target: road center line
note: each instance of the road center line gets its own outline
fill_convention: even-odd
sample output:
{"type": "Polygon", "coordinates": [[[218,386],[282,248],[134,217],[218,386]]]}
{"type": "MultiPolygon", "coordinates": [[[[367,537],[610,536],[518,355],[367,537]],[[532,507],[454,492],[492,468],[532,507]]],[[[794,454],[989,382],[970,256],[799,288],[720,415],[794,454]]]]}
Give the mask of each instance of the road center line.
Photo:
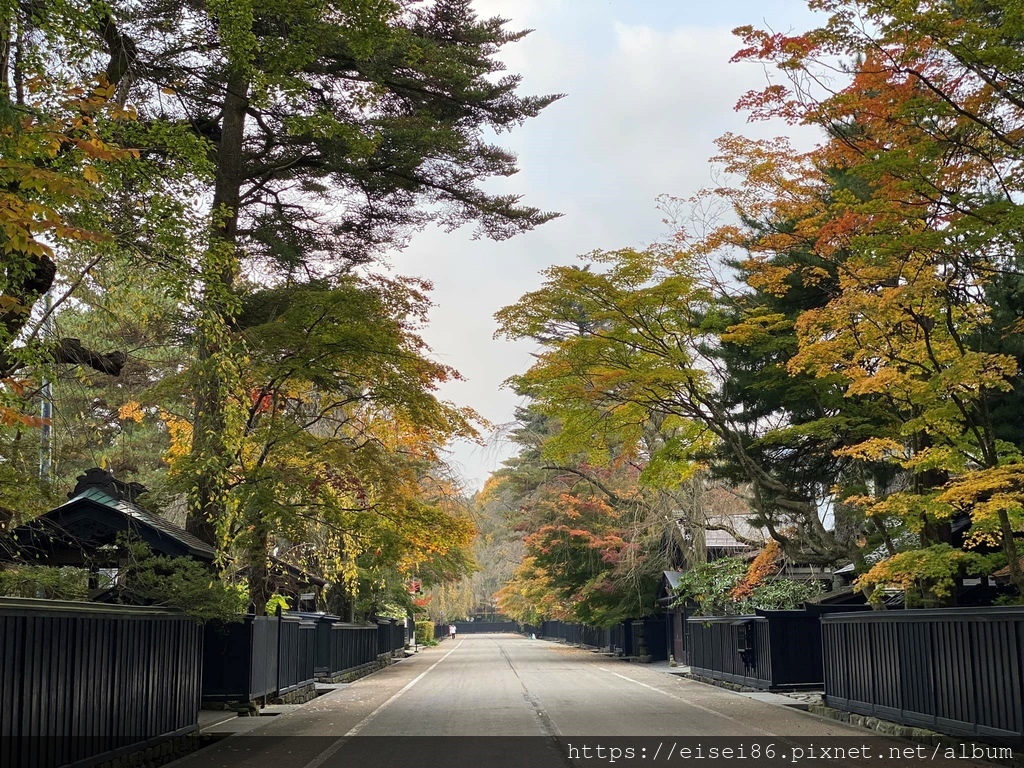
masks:
{"type": "MultiPolygon", "coordinates": [[[[547,737],[553,738],[561,735],[559,730],[543,707],[539,699],[529,691],[504,646],[498,640],[494,640],[501,655],[515,676],[521,687],[524,699],[532,709],[547,737]]],[[[567,760],[567,756],[562,757],[567,760]]]]}
{"type": "Polygon", "coordinates": [[[348,740],[356,735],[386,708],[403,695],[453,653],[466,641],[462,640],[441,658],[381,704],[335,742],[302,768],[318,768],[341,749],[348,740]]]}

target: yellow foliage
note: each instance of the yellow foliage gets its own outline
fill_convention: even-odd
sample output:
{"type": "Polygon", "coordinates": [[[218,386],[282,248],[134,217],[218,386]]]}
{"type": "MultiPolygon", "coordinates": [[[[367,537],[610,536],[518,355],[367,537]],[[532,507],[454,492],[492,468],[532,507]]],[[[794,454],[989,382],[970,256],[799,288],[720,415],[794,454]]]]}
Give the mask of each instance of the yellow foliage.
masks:
{"type": "Polygon", "coordinates": [[[189,455],[192,443],[192,424],[187,420],[161,409],[159,416],[166,426],[170,440],[170,445],[165,455],[166,459],[173,465],[176,461],[189,455]]]}
{"type": "Polygon", "coordinates": [[[911,605],[942,603],[950,597],[955,586],[955,579],[958,575],[984,573],[991,565],[991,559],[975,553],[954,549],[945,543],[922,549],[899,553],[874,565],[870,570],[855,581],[854,588],[863,591],[870,591],[870,601],[877,604],[884,599],[884,589],[898,589],[906,592],[911,605]]]}
{"type": "Polygon", "coordinates": [[[123,421],[132,421],[140,424],[145,418],[145,414],[141,406],[137,401],[131,400],[123,404],[118,410],[118,416],[123,421]]]}

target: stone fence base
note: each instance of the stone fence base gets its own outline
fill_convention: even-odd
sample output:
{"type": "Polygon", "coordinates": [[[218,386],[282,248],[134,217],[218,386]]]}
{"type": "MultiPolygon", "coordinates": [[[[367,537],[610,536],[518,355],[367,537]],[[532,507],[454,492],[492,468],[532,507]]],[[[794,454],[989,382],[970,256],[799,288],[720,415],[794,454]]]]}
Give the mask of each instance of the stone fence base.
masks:
{"type": "MultiPolygon", "coordinates": [[[[822,704],[812,705],[807,709],[810,713],[874,731],[884,735],[896,737],[946,750],[951,748],[956,754],[960,754],[962,746],[966,743],[973,744],[981,741],[976,737],[964,737],[947,735],[924,728],[907,726],[883,720],[876,717],[858,714],[836,709],[822,704]]],[[[997,764],[1011,766],[1015,768],[1024,768],[1024,754],[1012,749],[1012,757],[1001,757],[993,753],[987,754],[984,759],[997,764]]]]}
{"type": "Polygon", "coordinates": [[[327,684],[331,684],[348,683],[391,665],[395,659],[392,653],[379,654],[375,661],[365,663],[356,667],[345,670],[330,676],[317,676],[316,682],[327,684]]]}
{"type": "Polygon", "coordinates": [[[282,696],[271,698],[271,703],[276,704],[303,704],[313,700],[317,695],[314,682],[292,691],[282,696]]]}

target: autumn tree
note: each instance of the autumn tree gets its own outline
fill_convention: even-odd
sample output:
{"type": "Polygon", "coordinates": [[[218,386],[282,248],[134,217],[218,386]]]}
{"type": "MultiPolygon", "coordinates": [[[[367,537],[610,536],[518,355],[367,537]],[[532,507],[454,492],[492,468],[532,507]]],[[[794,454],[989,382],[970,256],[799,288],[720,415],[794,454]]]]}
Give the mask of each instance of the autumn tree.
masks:
{"type": "MultiPolygon", "coordinates": [[[[515,173],[515,158],[487,141],[484,133],[512,128],[555,99],[517,96],[518,76],[500,76],[499,49],[521,38],[499,19],[478,20],[468,2],[444,1],[428,4],[340,2],[196,6],[177,2],[78,7],[75,3],[5,8],[5,63],[20,105],[31,70],[12,64],[28,59],[73,82],[101,71],[102,91],[73,93],[69,102],[45,96],[72,116],[85,115],[72,140],[44,149],[83,181],[74,192],[92,195],[88,208],[71,195],[57,201],[75,216],[76,230],[59,230],[57,218],[43,215],[49,239],[88,233],[86,211],[103,224],[102,236],[71,252],[81,269],[26,292],[10,272],[4,295],[19,294],[17,314],[52,284],[65,291],[54,314],[58,345],[102,337],[105,326],[159,332],[167,354],[147,359],[130,345],[86,362],[114,361],[115,384],[89,379],[72,446],[92,424],[96,438],[74,446],[105,460],[128,433],[150,430],[154,449],[165,443],[180,487],[192,493],[189,528],[212,542],[244,545],[257,587],[267,551],[279,542],[314,546],[324,554],[311,568],[352,579],[359,570],[424,568],[441,578],[462,576],[472,567],[465,549],[473,527],[449,500],[460,493],[445,475],[438,449],[450,436],[471,434],[470,415],[434,399],[431,389],[455,372],[431,363],[413,331],[425,301],[424,289],[402,281],[373,286],[352,272],[432,221],[451,228],[475,221],[486,236],[506,237],[552,216],[481,190],[485,178],[515,173]],[[131,169],[114,168],[114,141],[139,150],[131,169]],[[101,108],[120,121],[93,119],[101,108]],[[318,463],[308,455],[317,445],[325,451],[318,463]],[[341,321],[357,324],[345,336],[341,321]]],[[[34,332],[18,326],[5,341],[34,332]]]]}
{"type": "MultiPolygon", "coordinates": [[[[249,357],[235,387],[227,393],[227,414],[235,423],[228,467],[227,514],[222,515],[218,541],[225,573],[244,573],[253,603],[262,607],[270,597],[270,557],[274,552],[337,585],[336,606],[350,606],[367,583],[390,578],[391,587],[417,569],[434,572],[437,580],[462,578],[473,566],[468,548],[475,529],[458,500],[460,491],[447,474],[439,451],[453,437],[473,437],[475,415],[436,398],[434,388],[457,373],[431,361],[419,333],[429,302],[425,286],[414,280],[351,277],[250,292],[233,323],[249,357]]],[[[167,455],[173,485],[187,486],[196,471],[191,449],[194,435],[180,378],[171,376],[139,393],[134,412],[122,407],[120,417],[135,422],[134,427],[160,426],[170,438],[167,455]],[[177,392],[177,410],[167,391],[177,392]]]]}
{"type": "Polygon", "coordinates": [[[553,267],[546,271],[544,286],[498,314],[502,334],[512,338],[537,337],[545,347],[530,371],[515,378],[515,384],[563,421],[563,441],[599,446],[617,440],[644,455],[644,478],[656,487],[675,488],[720,451],[728,454],[750,482],[752,507],[773,536],[789,544],[793,554],[808,562],[832,562],[848,552],[823,525],[817,498],[774,472],[770,452],[757,456],[757,439],[767,443],[763,422],[752,423],[723,396],[726,366],[715,350],[724,326],[720,292],[707,272],[703,255],[711,245],[703,243],[688,249],[675,244],[638,251],[628,249],[583,256],[595,268],[553,267]],[[577,336],[544,335],[544,330],[583,311],[591,324],[577,336]],[[653,423],[655,435],[644,432],[653,423]]]}
{"type": "Polygon", "coordinates": [[[538,625],[547,620],[562,620],[571,621],[574,617],[569,603],[561,598],[553,583],[553,579],[544,568],[539,566],[534,557],[526,555],[518,565],[513,576],[495,595],[498,605],[503,613],[514,620],[523,624],[538,625]]]}
{"type": "Polygon", "coordinates": [[[65,62],[81,61],[83,45],[87,49],[89,15],[71,5],[51,15],[34,13],[32,8],[7,0],[0,5],[0,190],[2,197],[0,235],[4,257],[0,274],[0,375],[8,395],[17,376],[38,363],[84,365],[108,373],[119,372],[124,356],[87,349],[75,338],[65,338],[52,345],[40,335],[38,320],[45,313],[32,311],[59,278],[72,281],[81,278],[112,238],[106,219],[93,208],[100,197],[95,188],[111,173],[121,173],[118,163],[138,157],[134,150],[122,148],[110,140],[110,125],[131,121],[133,112],[114,99],[114,88],[100,66],[65,72],[55,64],[56,50],[65,50],[65,62]]]}
{"type": "Polygon", "coordinates": [[[522,538],[522,550],[504,584],[495,596],[503,613],[534,624],[540,618],[567,618],[597,625],[610,625],[630,616],[645,615],[653,609],[654,594],[662,572],[678,559],[679,552],[687,546],[677,521],[689,518],[676,499],[642,483],[644,460],[620,443],[610,445],[606,451],[567,451],[561,420],[545,413],[541,402],[519,410],[519,422],[509,435],[519,450],[492,478],[482,496],[503,511],[505,528],[522,538]]]}
{"type": "Polygon", "coordinates": [[[15,513],[31,514],[50,502],[47,478],[38,478],[38,410],[35,400],[43,380],[76,369],[90,370],[106,376],[119,374],[125,363],[125,354],[115,347],[91,346],[78,335],[47,333],[48,323],[95,266],[117,248],[117,231],[102,203],[102,189],[137,170],[138,153],[115,135],[133,122],[134,111],[118,99],[100,61],[93,66],[82,63],[92,52],[91,15],[70,4],[45,14],[32,4],[0,3],[0,297],[0,449],[4,457],[0,493],[1,522],[15,513]],[[54,298],[46,309],[41,298],[50,291],[54,298]]]}
{"type": "Polygon", "coordinates": [[[827,138],[812,151],[798,152],[785,139],[753,141],[729,134],[719,142],[727,183],[698,197],[698,205],[717,199],[731,206],[736,222],[680,234],[669,247],[586,256],[595,269],[552,267],[543,288],[498,314],[504,335],[534,337],[543,345],[537,363],[515,381],[574,428],[582,443],[601,445],[607,432],[628,440],[645,414],[658,414],[690,433],[677,445],[676,465],[708,452],[727,459],[726,471],[749,480],[758,519],[785,548],[806,560],[826,563],[858,555],[856,537],[841,539],[824,525],[821,511],[831,505],[864,510],[890,556],[859,582],[864,586],[916,583],[930,599],[946,599],[956,576],[992,566],[992,559],[950,546],[950,520],[959,513],[970,517],[967,546],[1000,546],[1019,590],[1021,582],[1015,538],[1022,522],[1019,433],[991,416],[1012,394],[1019,375],[1014,337],[1020,332],[1015,309],[1005,306],[1019,261],[1019,157],[1015,142],[1021,118],[1013,73],[1019,68],[1012,14],[975,4],[929,3],[909,8],[896,2],[815,2],[831,14],[829,23],[804,35],[783,35],[746,28],[738,30],[747,45],[736,59],[776,65],[786,82],[743,96],[739,106],[756,118],[777,118],[820,128],[827,138]],[[897,555],[899,531],[913,531],[922,542],[915,554],[897,555]],[[554,325],[575,323],[580,316],[589,322],[572,338],[545,333],[554,325]],[[828,90],[837,58],[851,63],[847,82],[828,90]],[[745,283],[739,289],[720,273],[731,264],[745,283]],[[717,438],[701,449],[693,438],[703,430],[717,438]]]}
{"type": "Polygon", "coordinates": [[[194,266],[203,313],[196,318],[196,401],[193,458],[197,467],[189,529],[211,541],[222,515],[232,437],[226,402],[242,354],[233,343],[230,319],[238,310],[238,279],[249,268],[280,279],[303,280],[310,275],[335,276],[404,242],[409,233],[433,221],[450,228],[477,221],[482,233],[499,239],[533,227],[552,216],[519,204],[515,197],[490,195],[479,186],[485,178],[515,173],[514,157],[483,139],[486,130],[506,130],[543,110],[555,97],[520,97],[517,76],[498,76],[497,52],[523,35],[505,30],[502,19],[479,20],[466,0],[439,0],[430,4],[317,2],[233,3],[201,7],[175,2],[116,8],[102,38],[121,53],[115,82],[139,106],[140,118],[186,125],[208,142],[214,166],[206,187],[208,231],[194,266]]]}
{"type": "Polygon", "coordinates": [[[1020,154],[1012,137],[1020,130],[1022,115],[1015,85],[1021,66],[1013,18],[1000,7],[969,3],[924,3],[910,11],[897,3],[820,3],[831,15],[828,24],[802,35],[779,35],[748,28],[738,30],[748,44],[738,57],[776,64],[789,81],[743,99],[757,114],[822,126],[831,138],[807,159],[806,168],[837,167],[861,181],[867,195],[844,195],[808,211],[802,236],[821,257],[834,262],[842,255],[839,290],[828,304],[799,318],[800,351],[789,367],[823,376],[842,375],[848,394],[877,396],[897,422],[894,431],[845,449],[846,456],[890,463],[909,474],[907,488],[878,488],[855,499],[873,516],[891,513],[922,537],[920,553],[881,563],[860,582],[868,587],[920,579],[925,592],[938,600],[949,596],[953,581],[974,556],[949,546],[948,523],[958,512],[970,515],[969,544],[1001,547],[1016,587],[1024,586],[1014,537],[1024,521],[1020,485],[1021,447],[998,436],[992,410],[1012,391],[1018,372],[1017,357],[987,340],[1017,334],[1012,312],[993,311],[988,301],[1000,298],[996,276],[1017,269],[1021,212],[1014,194],[1020,183],[1020,154]],[[855,63],[848,84],[829,95],[806,87],[840,55],[855,63]],[[992,329],[993,319],[1009,324],[992,329]]]}

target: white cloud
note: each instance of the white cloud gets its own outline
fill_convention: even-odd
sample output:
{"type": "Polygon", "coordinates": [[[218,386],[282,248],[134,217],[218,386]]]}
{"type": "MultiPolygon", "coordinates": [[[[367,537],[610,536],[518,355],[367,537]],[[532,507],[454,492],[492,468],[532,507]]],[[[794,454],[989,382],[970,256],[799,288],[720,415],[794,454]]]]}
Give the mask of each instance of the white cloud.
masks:
{"type": "MultiPolygon", "coordinates": [[[[458,368],[469,381],[446,386],[444,397],[475,408],[495,423],[510,421],[517,398],[499,388],[502,381],[530,365],[530,344],[493,341],[494,312],[540,284],[539,269],[595,249],[647,244],[666,235],[654,198],[663,193],[687,197],[712,181],[708,160],[715,152],[714,139],[729,130],[758,136],[789,130],[784,126],[749,125],[732,108],[746,90],[764,85],[766,75],[756,67],[728,63],[738,44],[725,27],[677,27],[662,29],[650,24],[624,24],[598,12],[585,19],[571,16],[568,0],[486,0],[477,3],[482,15],[513,17],[512,27],[529,26],[537,30],[503,56],[511,71],[524,74],[524,93],[566,92],[567,97],[514,133],[498,139],[519,154],[522,172],[494,188],[522,193],[526,203],[565,213],[565,217],[502,244],[471,240],[467,231],[447,235],[433,230],[417,237],[407,251],[393,259],[396,272],[421,275],[434,281],[436,306],[426,337],[440,360],[458,368]]],[[[453,454],[471,486],[479,487],[504,454],[461,445],[453,454]]]]}

